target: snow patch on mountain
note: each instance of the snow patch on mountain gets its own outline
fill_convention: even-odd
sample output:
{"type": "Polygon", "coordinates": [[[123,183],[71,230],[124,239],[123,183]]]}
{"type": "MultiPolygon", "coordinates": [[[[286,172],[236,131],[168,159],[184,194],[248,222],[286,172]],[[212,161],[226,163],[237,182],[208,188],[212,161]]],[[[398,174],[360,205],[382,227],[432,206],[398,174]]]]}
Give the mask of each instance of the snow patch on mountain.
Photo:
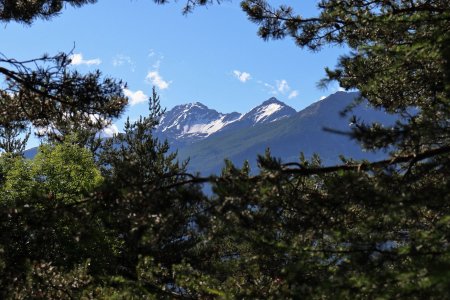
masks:
{"type": "Polygon", "coordinates": [[[270,123],[292,116],[297,112],[294,109],[288,106],[274,97],[272,97],[253,109],[242,117],[243,120],[247,120],[247,123],[251,122],[250,126],[254,126],[258,124],[270,123]]]}
{"type": "Polygon", "coordinates": [[[237,113],[223,114],[216,111],[198,102],[175,106],[172,110],[170,110],[161,118],[159,126],[156,129],[156,135],[166,138],[170,141],[188,142],[192,142],[203,139],[220,130],[224,127],[240,118],[241,114],[237,113]]]}
{"type": "Polygon", "coordinates": [[[210,121],[211,122],[205,123],[207,122],[202,122],[195,124],[190,125],[185,125],[183,129],[183,134],[198,134],[205,135],[206,137],[220,130],[224,127],[233,122],[237,120],[237,119],[230,120],[228,121],[223,121],[226,117],[226,115],[222,115],[219,119],[210,121]]]}
{"type": "MultiPolygon", "coordinates": [[[[259,114],[255,115],[255,121],[258,122],[262,121],[263,120],[282,108],[282,106],[276,103],[272,103],[264,107],[261,107],[259,110],[258,108],[258,113],[259,114]]],[[[272,122],[274,121],[273,119],[272,122]]]]}

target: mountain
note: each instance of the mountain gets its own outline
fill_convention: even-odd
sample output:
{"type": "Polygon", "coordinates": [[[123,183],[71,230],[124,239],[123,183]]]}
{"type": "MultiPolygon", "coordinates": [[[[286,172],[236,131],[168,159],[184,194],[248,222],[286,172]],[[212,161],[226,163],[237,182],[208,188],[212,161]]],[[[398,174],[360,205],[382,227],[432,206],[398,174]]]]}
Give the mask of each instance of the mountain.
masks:
{"type": "Polygon", "coordinates": [[[179,145],[188,144],[205,138],[221,129],[228,124],[238,120],[242,115],[238,113],[222,114],[198,102],[186,104],[174,106],[174,108],[166,112],[160,121],[160,125],[155,130],[154,134],[159,137],[167,140],[172,143],[176,143],[179,145]]]}
{"type": "Polygon", "coordinates": [[[290,117],[296,113],[295,109],[288,106],[284,103],[278,100],[274,97],[272,97],[250,111],[243,116],[242,120],[248,120],[252,122],[252,126],[259,124],[264,124],[269,123],[290,117]]]}
{"type": "MultiPolygon", "coordinates": [[[[198,102],[176,106],[167,112],[160,120],[160,124],[154,131],[154,135],[162,140],[167,139],[174,151],[178,149],[178,156],[180,160],[189,159],[189,171],[205,174],[218,173],[224,165],[224,159],[229,159],[239,166],[247,159],[255,171],[257,154],[263,154],[268,147],[272,154],[286,162],[298,161],[301,151],[308,158],[315,154],[320,156],[324,165],[332,165],[340,162],[340,154],[349,158],[375,160],[383,158],[387,154],[380,152],[364,152],[355,141],[350,140],[348,136],[332,133],[323,129],[328,128],[335,130],[350,131],[349,116],[343,117],[340,113],[357,98],[358,93],[337,92],[322,100],[316,102],[298,112],[275,98],[271,98],[244,114],[235,112],[226,114],[220,113],[198,102]]],[[[367,106],[367,102],[363,102],[352,110],[352,114],[367,123],[378,122],[385,125],[393,124],[398,117],[367,106]]],[[[35,155],[36,147],[25,152],[25,157],[31,157],[35,155]]]]}
{"type": "Polygon", "coordinates": [[[231,130],[238,130],[244,128],[248,128],[256,126],[262,124],[266,124],[278,121],[283,119],[288,118],[296,114],[296,110],[275,98],[275,96],[263,102],[261,105],[254,108],[240,118],[234,122],[227,125],[227,126],[220,130],[221,133],[231,130]]]}
{"type": "MultiPolygon", "coordinates": [[[[203,104],[198,102],[178,105],[166,112],[160,120],[160,124],[154,129],[153,134],[161,140],[167,140],[174,151],[205,139],[212,135],[216,135],[229,130],[234,131],[240,129],[268,123],[287,118],[295,114],[295,110],[284,103],[272,97],[245,114],[235,112],[223,114],[209,108],[203,104]]],[[[37,148],[33,148],[25,151],[26,158],[32,158],[37,152],[37,148]]]]}
{"type": "Polygon", "coordinates": [[[197,142],[217,133],[220,132],[255,126],[259,124],[264,124],[287,118],[295,114],[296,111],[282,102],[272,97],[253,109],[249,112],[243,115],[236,112],[226,114],[220,113],[198,102],[175,106],[174,108],[166,112],[160,121],[160,125],[156,129],[154,134],[161,139],[167,139],[172,146],[178,148],[197,142]]]}
{"type": "MultiPolygon", "coordinates": [[[[350,125],[348,121],[349,117],[342,117],[340,113],[357,97],[358,93],[337,92],[324,99],[314,103],[298,113],[267,123],[257,124],[236,130],[222,131],[194,144],[179,149],[179,155],[181,159],[190,158],[190,171],[201,171],[206,174],[219,172],[224,165],[223,160],[227,158],[239,165],[245,160],[249,160],[252,167],[256,169],[256,158],[258,154],[263,154],[269,147],[273,156],[280,157],[284,161],[297,161],[302,151],[308,158],[315,154],[319,154],[324,164],[329,165],[339,163],[341,154],[347,157],[372,160],[384,157],[385,153],[365,153],[358,144],[347,136],[332,133],[323,129],[328,128],[336,130],[349,131],[350,125]]],[[[352,113],[368,123],[377,122],[387,125],[395,121],[396,117],[369,107],[364,102],[353,109],[352,113]]]]}

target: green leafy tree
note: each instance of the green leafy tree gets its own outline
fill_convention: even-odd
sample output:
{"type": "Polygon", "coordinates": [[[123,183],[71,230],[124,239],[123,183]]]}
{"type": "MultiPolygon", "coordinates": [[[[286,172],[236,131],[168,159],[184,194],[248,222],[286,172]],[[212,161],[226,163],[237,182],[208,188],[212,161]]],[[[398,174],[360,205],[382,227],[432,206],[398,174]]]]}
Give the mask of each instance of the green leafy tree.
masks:
{"type": "Polygon", "coordinates": [[[90,271],[94,273],[102,273],[109,268],[110,263],[108,259],[113,251],[112,240],[107,231],[103,231],[97,218],[89,208],[92,207],[90,199],[91,193],[102,184],[103,179],[90,151],[69,141],[62,144],[41,146],[40,153],[30,161],[19,156],[3,155],[0,161],[3,177],[0,189],[0,201],[1,211],[0,226],[2,234],[0,241],[1,256],[0,283],[3,298],[16,297],[12,295],[26,295],[28,290],[31,294],[39,295],[40,291],[45,295],[53,294],[55,299],[65,289],[81,292],[80,288],[75,286],[77,281],[81,286],[85,286],[84,275],[76,271],[80,263],[86,269],[86,263],[90,262],[90,271]],[[61,291],[54,285],[61,284],[61,291]],[[32,287],[37,288],[31,292],[32,287]]]}
{"type": "Polygon", "coordinates": [[[2,160],[6,171],[4,176],[5,180],[2,186],[3,195],[3,199],[10,198],[13,200],[17,198],[25,199],[31,196],[34,190],[40,193],[46,194],[49,199],[53,199],[57,201],[74,202],[78,201],[101,184],[103,179],[95,163],[91,152],[71,142],[69,137],[69,140],[62,144],[48,145],[43,145],[39,147],[38,153],[32,160],[28,160],[21,158],[11,158],[7,156],[2,160]],[[16,192],[22,190],[25,194],[19,196],[16,192]]]}
{"type": "Polygon", "coordinates": [[[92,153],[88,150],[80,147],[75,143],[76,137],[71,138],[70,136],[65,143],[53,145],[44,145],[40,147],[38,153],[33,160],[32,167],[32,175],[40,189],[46,192],[57,200],[65,201],[69,203],[78,201],[80,197],[82,197],[101,185],[103,179],[94,161],[92,153]]]}

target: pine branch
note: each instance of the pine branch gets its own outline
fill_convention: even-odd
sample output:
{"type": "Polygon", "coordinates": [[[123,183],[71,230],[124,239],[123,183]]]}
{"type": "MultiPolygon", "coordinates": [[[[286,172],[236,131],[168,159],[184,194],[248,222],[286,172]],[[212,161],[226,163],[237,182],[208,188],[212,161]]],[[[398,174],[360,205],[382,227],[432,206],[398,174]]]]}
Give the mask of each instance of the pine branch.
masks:
{"type": "Polygon", "coordinates": [[[390,159],[382,160],[370,163],[363,162],[358,164],[339,165],[327,167],[310,168],[306,168],[302,165],[298,163],[290,163],[282,165],[281,173],[285,174],[308,175],[315,175],[331,173],[339,171],[366,171],[378,168],[383,168],[389,166],[396,165],[402,163],[413,162],[415,163],[439,155],[450,153],[450,146],[445,146],[430,150],[417,154],[413,154],[405,156],[400,156],[394,157],[390,159]],[[287,168],[285,167],[295,166],[298,168],[287,168]]]}

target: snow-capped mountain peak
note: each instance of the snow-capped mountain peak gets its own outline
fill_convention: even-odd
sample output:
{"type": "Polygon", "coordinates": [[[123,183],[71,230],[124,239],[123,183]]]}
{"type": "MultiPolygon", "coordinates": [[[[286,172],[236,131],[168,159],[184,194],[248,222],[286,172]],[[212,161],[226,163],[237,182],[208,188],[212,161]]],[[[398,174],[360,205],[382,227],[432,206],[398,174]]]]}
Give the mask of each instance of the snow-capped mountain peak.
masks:
{"type": "Polygon", "coordinates": [[[272,122],[286,118],[292,116],[297,112],[294,109],[288,106],[274,97],[272,97],[253,109],[249,112],[243,116],[243,119],[247,119],[251,120],[254,124],[253,125],[272,122]]]}
{"type": "Polygon", "coordinates": [[[258,123],[269,117],[276,112],[281,109],[282,109],[282,106],[276,103],[271,103],[258,109],[257,113],[255,116],[255,121],[258,123]]]}
{"type": "Polygon", "coordinates": [[[171,140],[183,140],[187,142],[194,141],[205,138],[221,129],[228,124],[235,121],[241,117],[240,113],[223,114],[216,111],[199,102],[195,102],[176,106],[165,114],[160,120],[160,124],[156,129],[156,135],[163,135],[171,140]]]}
{"type": "Polygon", "coordinates": [[[294,115],[296,111],[282,102],[273,97],[253,109],[249,112],[243,115],[236,112],[225,114],[216,111],[199,102],[195,102],[176,106],[165,114],[160,121],[160,125],[156,128],[155,133],[158,136],[169,140],[169,142],[186,143],[194,142],[208,137],[218,132],[233,129],[250,127],[259,124],[272,122],[294,115]]]}

